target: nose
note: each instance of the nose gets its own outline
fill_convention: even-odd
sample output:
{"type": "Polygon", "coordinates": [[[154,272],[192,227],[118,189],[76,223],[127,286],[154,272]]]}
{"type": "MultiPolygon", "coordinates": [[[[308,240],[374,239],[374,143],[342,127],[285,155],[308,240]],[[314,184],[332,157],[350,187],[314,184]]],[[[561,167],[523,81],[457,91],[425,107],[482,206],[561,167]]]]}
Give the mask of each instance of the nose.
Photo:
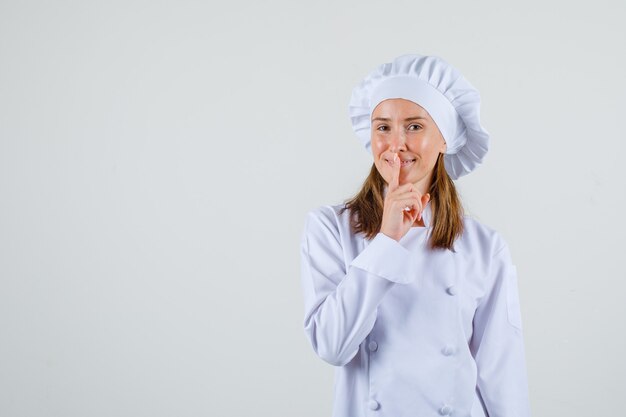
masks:
{"type": "Polygon", "coordinates": [[[401,129],[397,130],[389,135],[389,148],[390,152],[395,153],[406,150],[406,133],[401,129]]]}

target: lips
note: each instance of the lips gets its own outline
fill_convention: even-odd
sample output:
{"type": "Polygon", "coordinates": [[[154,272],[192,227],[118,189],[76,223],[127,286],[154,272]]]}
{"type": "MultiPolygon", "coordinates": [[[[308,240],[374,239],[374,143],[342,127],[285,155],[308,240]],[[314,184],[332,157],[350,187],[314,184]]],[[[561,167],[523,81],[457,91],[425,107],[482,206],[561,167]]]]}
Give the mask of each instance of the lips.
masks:
{"type": "MultiPolygon", "coordinates": [[[[416,161],[416,159],[407,159],[405,160],[401,160],[401,167],[404,167],[410,165],[416,161]]],[[[393,165],[392,161],[388,159],[384,159],[391,165],[393,165]]]]}

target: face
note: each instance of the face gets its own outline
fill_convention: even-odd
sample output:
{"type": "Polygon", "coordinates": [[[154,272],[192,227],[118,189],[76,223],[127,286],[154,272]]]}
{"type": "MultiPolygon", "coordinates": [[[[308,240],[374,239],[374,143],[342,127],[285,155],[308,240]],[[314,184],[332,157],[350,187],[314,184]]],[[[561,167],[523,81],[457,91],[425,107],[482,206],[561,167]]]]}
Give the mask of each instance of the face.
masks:
{"type": "Polygon", "coordinates": [[[429,191],[435,164],[440,153],[444,153],[446,149],[445,141],[434,121],[425,109],[411,101],[403,99],[387,99],[378,104],[372,113],[371,130],[371,146],[375,165],[378,171],[387,183],[391,181],[393,155],[397,152],[402,162],[399,179],[400,185],[410,182],[415,184],[423,194],[429,191]]]}

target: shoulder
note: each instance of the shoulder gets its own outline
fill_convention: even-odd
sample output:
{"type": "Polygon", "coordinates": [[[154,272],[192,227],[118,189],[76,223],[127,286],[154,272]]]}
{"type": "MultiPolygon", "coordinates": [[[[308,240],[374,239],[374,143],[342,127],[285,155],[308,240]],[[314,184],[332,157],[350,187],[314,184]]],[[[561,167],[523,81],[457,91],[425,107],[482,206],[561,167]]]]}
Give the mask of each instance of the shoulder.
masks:
{"type": "Polygon", "coordinates": [[[305,234],[309,234],[313,233],[318,234],[329,234],[338,238],[345,233],[349,233],[350,227],[350,211],[346,209],[344,204],[337,204],[335,205],[324,205],[316,207],[308,211],[305,218],[305,234]]]}
{"type": "Polygon", "coordinates": [[[467,214],[463,216],[464,224],[464,231],[461,240],[462,244],[466,249],[471,250],[475,248],[480,248],[482,252],[490,258],[495,256],[504,251],[508,251],[508,246],[506,241],[502,235],[496,230],[490,226],[485,224],[473,217],[467,214]]]}
{"type": "Polygon", "coordinates": [[[334,222],[339,221],[347,214],[348,210],[343,211],[345,204],[337,204],[335,205],[323,205],[313,208],[308,211],[306,216],[307,220],[315,219],[323,221],[329,221],[334,222]]]}
{"type": "Polygon", "coordinates": [[[464,215],[464,226],[465,228],[462,239],[462,250],[465,254],[466,258],[476,265],[480,265],[480,270],[486,277],[492,277],[486,280],[492,288],[502,277],[506,275],[505,272],[511,270],[514,264],[508,244],[503,235],[490,226],[487,225],[468,215],[464,215]]]}

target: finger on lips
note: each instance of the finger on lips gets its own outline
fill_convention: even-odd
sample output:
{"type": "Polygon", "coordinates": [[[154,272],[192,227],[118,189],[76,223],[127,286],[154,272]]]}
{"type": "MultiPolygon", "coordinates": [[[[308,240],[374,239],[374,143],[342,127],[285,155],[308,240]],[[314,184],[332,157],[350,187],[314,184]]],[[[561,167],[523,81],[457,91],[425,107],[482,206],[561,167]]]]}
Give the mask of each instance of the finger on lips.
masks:
{"type": "Polygon", "coordinates": [[[402,212],[407,214],[411,218],[412,222],[416,220],[420,221],[422,217],[423,208],[431,198],[429,192],[423,195],[417,191],[414,184],[410,183],[399,185],[399,178],[401,167],[401,162],[397,153],[394,153],[394,156],[392,166],[392,174],[389,186],[389,194],[386,198],[393,197],[393,201],[394,205],[402,207],[402,212]],[[416,211],[416,215],[413,215],[412,211],[416,211]]]}
{"type": "Polygon", "coordinates": [[[391,191],[395,190],[398,188],[399,184],[399,179],[400,169],[401,163],[397,153],[394,153],[393,165],[391,183],[390,181],[389,187],[391,191]]]}

